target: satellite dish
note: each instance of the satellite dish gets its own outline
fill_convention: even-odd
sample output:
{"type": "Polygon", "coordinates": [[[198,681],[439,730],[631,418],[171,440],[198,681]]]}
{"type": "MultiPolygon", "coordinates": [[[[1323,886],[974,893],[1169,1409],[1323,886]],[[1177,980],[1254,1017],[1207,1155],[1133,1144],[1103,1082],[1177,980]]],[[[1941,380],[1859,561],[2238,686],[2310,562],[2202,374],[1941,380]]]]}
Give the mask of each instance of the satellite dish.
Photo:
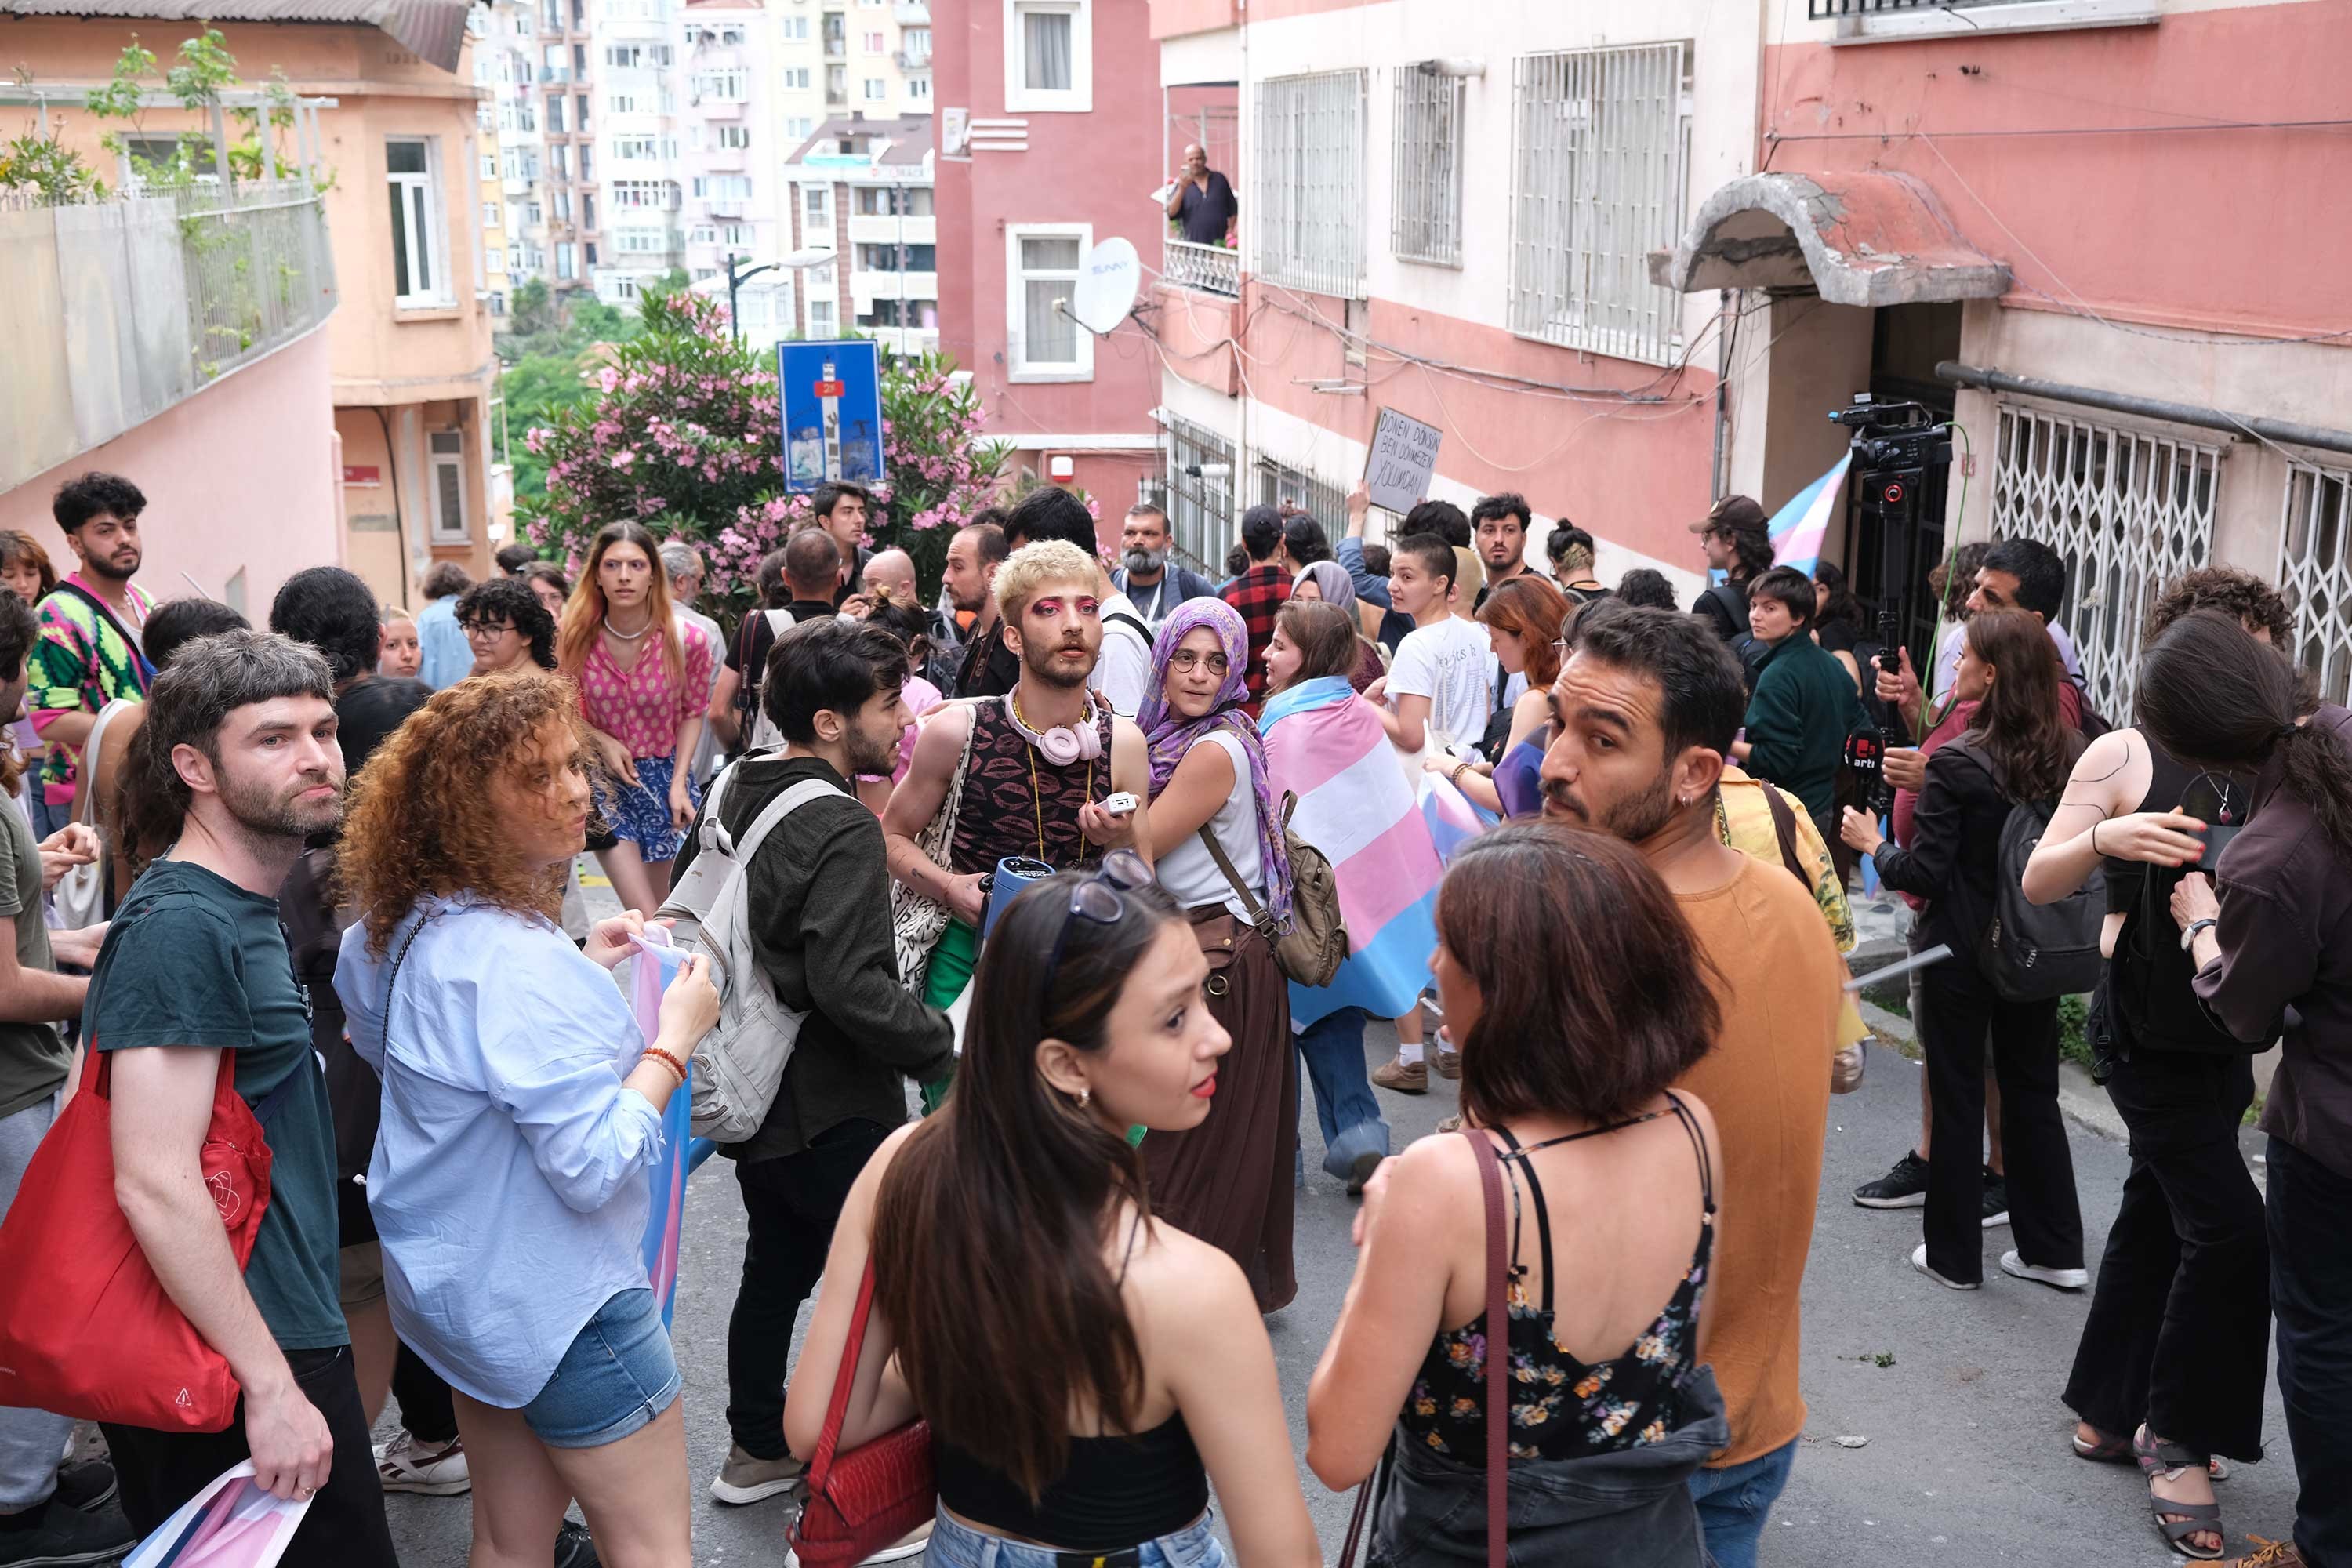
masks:
{"type": "Polygon", "coordinates": [[[1084,260],[1069,304],[1069,313],[1076,322],[1099,337],[1118,327],[1135,303],[1140,280],[1140,260],[1131,242],[1116,236],[1095,246],[1084,260]]]}

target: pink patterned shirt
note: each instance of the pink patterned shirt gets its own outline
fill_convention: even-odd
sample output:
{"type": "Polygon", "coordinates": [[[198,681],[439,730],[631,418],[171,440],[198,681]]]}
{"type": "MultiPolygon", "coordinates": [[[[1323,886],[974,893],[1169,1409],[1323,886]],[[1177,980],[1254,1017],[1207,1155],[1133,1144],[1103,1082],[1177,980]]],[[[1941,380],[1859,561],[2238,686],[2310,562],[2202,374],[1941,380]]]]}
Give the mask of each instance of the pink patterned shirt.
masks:
{"type": "Polygon", "coordinates": [[[634,666],[625,673],[612,658],[601,634],[593,643],[579,677],[583,712],[591,725],[622,742],[635,758],[669,757],[676,753],[678,727],[686,719],[703,714],[713,676],[715,651],[704,632],[688,622],[677,626],[681,641],[685,678],[681,685],[670,680],[659,644],[649,638],[634,666]]]}

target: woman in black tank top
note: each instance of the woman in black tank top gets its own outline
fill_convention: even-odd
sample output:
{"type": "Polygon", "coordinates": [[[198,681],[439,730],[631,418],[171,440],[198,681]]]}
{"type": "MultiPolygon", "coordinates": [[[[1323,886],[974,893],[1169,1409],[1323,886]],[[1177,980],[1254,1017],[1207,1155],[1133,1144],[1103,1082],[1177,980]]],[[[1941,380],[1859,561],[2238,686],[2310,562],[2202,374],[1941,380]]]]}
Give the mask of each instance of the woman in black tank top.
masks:
{"type": "Polygon", "coordinates": [[[1696,1565],[1707,1560],[1688,1479],[1730,1438],[1722,1400],[1704,1357],[1705,1287],[1716,1239],[1717,1135],[1705,1105],[1667,1087],[1706,1054],[1719,1025],[1706,963],[1670,893],[1635,850],[1613,838],[1515,823],[1474,838],[1455,858],[1438,896],[1435,973],[1446,1018],[1462,1043],[1462,1101],[1472,1131],[1424,1139],[1382,1166],[1366,1191],[1358,1273],[1308,1394],[1308,1465],[1332,1488],[1357,1484],[1379,1467],[1372,1561],[1398,1568],[1481,1561],[1486,1545],[1488,1446],[1500,1421],[1513,1562],[1696,1565]],[[1499,1237],[1490,1237],[1474,1139],[1488,1141],[1500,1157],[1507,1195],[1499,1237]],[[1490,1244],[1502,1243],[1504,1323],[1488,1317],[1490,1244]]]}
{"type": "MultiPolygon", "coordinates": [[[[2172,890],[2244,817],[2252,781],[2194,769],[2167,754],[2137,728],[2099,736],[2082,755],[2025,879],[2029,898],[2062,898],[2104,864],[2113,938],[2106,974],[2093,1005],[2091,1031],[2111,1100],[2130,1131],[2130,1164],[2063,1399],[2080,1418],[2072,1446],[2082,1458],[2130,1465],[2136,1437],[2152,1451],[2151,1501],[2160,1531],[2186,1555],[2218,1555],[2221,1521],[2207,1471],[2218,1457],[2260,1459],[2269,1330],[2268,1248],[2262,1196],[2239,1150],[2239,1129],[2253,1093],[2251,1052],[2210,1021],[2190,987],[2195,967],[2168,910],[2172,890]]],[[[2289,624],[2283,600],[2257,577],[2229,568],[2205,568],[2169,584],[2148,618],[2151,642],[2191,610],[2223,608],[2260,640],[2284,639],[2289,624]]]]}
{"type": "Polygon", "coordinates": [[[1242,1271],[1223,1252],[1153,1219],[1141,1163],[1126,1130],[1189,1131],[1207,1117],[1228,1040],[1201,994],[1208,967],[1181,913],[1132,851],[1112,850],[1098,868],[1034,883],[1002,913],[982,952],[958,1082],[940,1111],[888,1139],[859,1176],[835,1233],[823,1291],[786,1403],[785,1436],[804,1459],[818,1450],[862,1275],[872,1272],[872,1307],[837,1445],[845,1452],[919,1416],[929,1424],[939,1503],[934,1522],[892,1548],[946,1568],[1056,1568],[1072,1558],[1125,1568],[1220,1568],[1226,1557],[1207,1515],[1211,1480],[1242,1562],[1306,1568],[1321,1561],[1295,1469],[1268,1338],[1242,1271]]]}

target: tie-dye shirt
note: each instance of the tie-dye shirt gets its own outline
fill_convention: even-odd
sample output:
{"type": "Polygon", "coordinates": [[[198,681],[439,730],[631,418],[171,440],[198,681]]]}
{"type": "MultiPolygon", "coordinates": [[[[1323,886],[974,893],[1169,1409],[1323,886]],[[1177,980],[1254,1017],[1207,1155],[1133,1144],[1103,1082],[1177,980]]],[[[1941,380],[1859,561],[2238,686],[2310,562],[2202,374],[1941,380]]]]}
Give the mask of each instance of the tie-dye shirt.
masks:
{"type": "MultiPolygon", "coordinates": [[[[26,704],[37,731],[44,731],[61,713],[80,712],[94,716],[111,700],[143,700],[152,672],[142,651],[86,601],[62,586],[41,600],[37,609],[39,635],[31,653],[29,686],[26,704]]],[[[78,752],[61,744],[52,744],[40,776],[46,800],[56,805],[72,802],[77,774],[78,752]]],[[[155,601],[135,584],[125,584],[132,636],[143,626],[155,601]]],[[[77,572],[63,581],[95,595],[97,591],[77,572]]]]}

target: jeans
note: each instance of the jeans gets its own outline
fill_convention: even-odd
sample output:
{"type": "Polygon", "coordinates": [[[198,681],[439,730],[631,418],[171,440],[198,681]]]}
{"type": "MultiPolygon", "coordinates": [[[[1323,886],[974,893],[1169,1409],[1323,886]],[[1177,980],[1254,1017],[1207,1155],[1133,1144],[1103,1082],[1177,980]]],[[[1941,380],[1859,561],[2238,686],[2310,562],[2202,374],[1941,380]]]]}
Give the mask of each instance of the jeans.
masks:
{"type": "Polygon", "coordinates": [[[1754,1459],[1718,1469],[1700,1468],[1688,1483],[1698,1515],[1706,1550],[1717,1568],[1754,1568],[1761,1535],[1771,1508],[1786,1487],[1799,1442],[1795,1440],[1754,1459]]]}
{"type": "MultiPolygon", "coordinates": [[[[749,1223],[741,1278],[728,1330],[729,1423],[733,1443],[756,1458],[779,1461],[788,1453],[782,1426],[792,1340],[799,1310],[820,1279],[835,1225],[857,1175],[890,1131],[873,1121],[855,1120],[827,1129],[799,1154],[738,1163],[736,1173],[749,1223]]],[[[836,1368],[816,1369],[830,1387],[836,1368]]]]}
{"type": "Polygon", "coordinates": [[[1386,1156],[1391,1151],[1390,1131],[1370,1086],[1363,1055],[1363,1036],[1367,1016],[1361,1008],[1343,1007],[1312,1023],[1294,1036],[1312,1085],[1320,1129],[1327,1151],[1322,1166],[1328,1173],[1345,1179],[1355,1156],[1369,1149],[1386,1156]]]}
{"type": "MultiPolygon", "coordinates": [[[[348,1347],[284,1352],[301,1394],[323,1417],[334,1447],[329,1478],[315,1496],[279,1562],[288,1568],[398,1568],[386,1521],[383,1494],[348,1347]]],[[[102,1423],[120,1484],[123,1511],[142,1536],[153,1532],[180,1506],[228,1468],[250,1457],[243,1426],[245,1412],[241,1398],[230,1426],[220,1433],[170,1433],[102,1423]]]]}
{"type": "Polygon", "coordinates": [[[2053,1268],[2080,1268],[2084,1259],[2080,1213],[2066,1134],[2058,1105],[2057,1001],[2013,1002],[2000,998],[1971,959],[1962,954],[1922,973],[1919,1026],[1931,1093],[1931,1151],[1924,1227],[1928,1266],[1947,1280],[1976,1284],[1982,1278],[1981,1178],[1976,1159],[1951,1153],[1976,1148],[1985,1119],[1984,1060],[1989,1041],[2002,1100],[2001,1142],[2013,1236],[2023,1262],[2053,1268]]]}
{"type": "MultiPolygon", "coordinates": [[[[0,1409],[0,1510],[16,1511],[42,1503],[51,1495],[63,1450],[75,1424],[70,1418],[38,1410],[0,1409]]],[[[62,1107],[62,1085],[55,1094],[0,1120],[0,1218],[5,1215],[31,1159],[62,1107]]],[[[28,911],[26,918],[37,918],[37,911],[28,911]]]]}
{"type": "Polygon", "coordinates": [[[2128,1436],[2144,1420],[2153,1433],[2199,1453],[2259,1461],[2269,1321],[2268,1252],[2263,1202],[2238,1148],[2241,1116],[2252,1097],[2252,1058],[2139,1049],[2114,1063],[2107,1092],[2130,1131],[2130,1165],[2063,1399],[2084,1420],[2108,1436],[2128,1436]]]}
{"type": "Polygon", "coordinates": [[[2352,1238],[2344,1219],[2352,1210],[2352,1181],[2274,1135],[2267,1144],[2267,1202],[2273,1309],[2276,1325],[2277,1374],[2299,1487],[2294,1537],[2297,1550],[2310,1568],[2346,1568],[2352,1563],[2352,1238]]]}
{"type": "MultiPolygon", "coordinates": [[[[988,1534],[950,1517],[942,1510],[938,1513],[924,1558],[929,1568],[1056,1568],[1071,1560],[1097,1562],[1117,1553],[1069,1552],[988,1534]]],[[[1223,1568],[1229,1561],[1206,1516],[1179,1531],[1135,1544],[1135,1568],[1223,1568]]]]}
{"type": "Polygon", "coordinates": [[[72,808],[69,803],[50,804],[46,798],[44,787],[37,775],[26,779],[24,786],[27,791],[26,801],[36,843],[45,839],[66,826],[72,820],[72,808]]]}

